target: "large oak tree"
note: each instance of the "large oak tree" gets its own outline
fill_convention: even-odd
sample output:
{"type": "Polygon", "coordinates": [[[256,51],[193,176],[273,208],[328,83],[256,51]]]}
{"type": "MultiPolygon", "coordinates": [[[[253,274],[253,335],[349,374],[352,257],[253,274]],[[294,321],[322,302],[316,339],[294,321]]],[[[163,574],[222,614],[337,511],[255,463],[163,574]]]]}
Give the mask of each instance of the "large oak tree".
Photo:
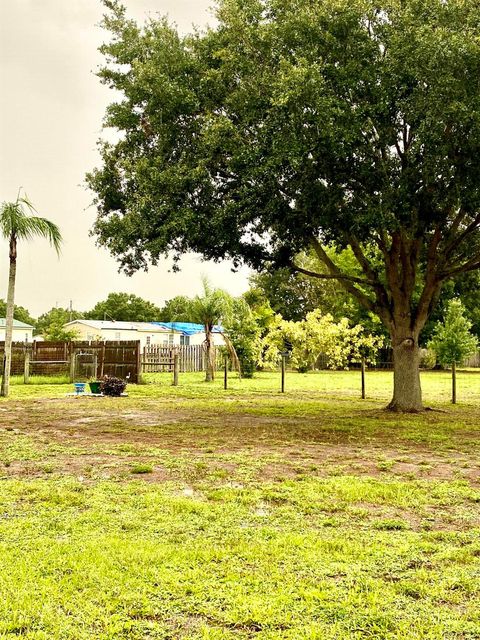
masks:
{"type": "Polygon", "coordinates": [[[127,18],[124,8],[115,0],[104,0],[108,10],[104,23],[112,38],[102,49],[107,59],[100,78],[123,96],[108,108],[105,125],[120,131],[118,142],[101,144],[102,166],[89,175],[89,183],[96,195],[98,214],[94,229],[100,244],[108,247],[128,273],[155,263],[162,254],[195,251],[210,259],[231,258],[260,270],[265,263],[295,267],[294,255],[312,247],[324,268],[310,276],[336,280],[368,310],[377,314],[390,333],[394,352],[394,393],[390,408],[412,412],[423,409],[418,368],[418,338],[445,281],[460,273],[480,268],[480,14],[477,0],[220,0],[216,27],[184,38],[164,20],[150,21],[142,28],[127,18]],[[333,242],[338,247],[351,246],[362,275],[343,272],[325,249],[333,242]]]}

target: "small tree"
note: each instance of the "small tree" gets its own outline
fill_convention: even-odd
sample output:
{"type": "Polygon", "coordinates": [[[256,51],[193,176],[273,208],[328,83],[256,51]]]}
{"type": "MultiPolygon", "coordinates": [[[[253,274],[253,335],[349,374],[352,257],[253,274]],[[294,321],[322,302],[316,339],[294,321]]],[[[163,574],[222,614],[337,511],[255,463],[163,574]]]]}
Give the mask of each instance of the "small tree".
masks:
{"type": "Polygon", "coordinates": [[[477,348],[478,344],[477,338],[472,335],[470,331],[472,324],[465,316],[465,310],[460,300],[453,300],[448,303],[444,323],[438,322],[435,327],[432,339],[427,346],[434,351],[440,364],[447,367],[453,363],[458,364],[462,363],[465,359],[474,353],[477,348]]]}
{"type": "Polygon", "coordinates": [[[262,345],[261,340],[261,334],[262,328],[254,312],[243,297],[232,300],[232,311],[229,317],[224,324],[229,339],[237,355],[240,364],[242,376],[246,378],[252,378],[260,358],[262,345]]]}
{"type": "Polygon", "coordinates": [[[205,337],[204,346],[206,354],[206,382],[214,381],[215,371],[215,362],[213,346],[213,330],[216,325],[220,324],[225,317],[231,315],[232,300],[231,296],[226,292],[220,289],[213,289],[209,283],[207,278],[202,278],[204,291],[202,296],[197,296],[192,300],[191,307],[191,321],[204,325],[205,337]]]}
{"type": "Polygon", "coordinates": [[[0,208],[0,233],[7,241],[9,245],[9,271],[6,316],[5,343],[2,384],[0,391],[0,396],[8,396],[12,353],[13,320],[18,240],[27,241],[39,236],[48,240],[58,254],[60,250],[60,246],[62,239],[59,227],[45,218],[32,215],[36,209],[26,196],[21,197],[19,193],[15,202],[4,202],[0,208]]]}
{"type": "Polygon", "coordinates": [[[35,335],[41,335],[45,341],[66,341],[75,340],[78,336],[77,330],[69,330],[64,328],[65,324],[72,320],[84,317],[81,312],[60,307],[54,307],[40,316],[36,322],[35,331],[35,335]]]}

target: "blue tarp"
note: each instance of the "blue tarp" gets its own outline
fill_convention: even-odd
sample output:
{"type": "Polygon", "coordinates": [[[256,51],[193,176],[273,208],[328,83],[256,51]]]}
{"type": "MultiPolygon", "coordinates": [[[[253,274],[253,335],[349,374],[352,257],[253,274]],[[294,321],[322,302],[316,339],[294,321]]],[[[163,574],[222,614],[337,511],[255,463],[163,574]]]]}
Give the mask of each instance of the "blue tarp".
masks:
{"type": "MultiPolygon", "coordinates": [[[[204,332],[204,327],[202,324],[182,322],[153,322],[152,324],[164,327],[170,330],[181,331],[185,335],[190,336],[195,334],[204,332]]],[[[223,331],[222,327],[218,326],[214,326],[213,331],[214,333],[218,333],[223,331]]]]}

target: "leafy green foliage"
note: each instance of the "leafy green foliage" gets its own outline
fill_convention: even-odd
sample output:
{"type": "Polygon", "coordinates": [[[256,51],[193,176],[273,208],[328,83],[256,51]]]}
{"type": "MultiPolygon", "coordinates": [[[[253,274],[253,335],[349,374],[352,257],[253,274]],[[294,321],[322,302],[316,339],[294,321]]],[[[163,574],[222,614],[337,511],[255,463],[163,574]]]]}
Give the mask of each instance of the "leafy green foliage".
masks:
{"type": "Polygon", "coordinates": [[[472,335],[470,331],[472,324],[465,316],[465,311],[462,303],[458,300],[453,300],[449,302],[445,316],[444,323],[439,323],[436,325],[432,339],[429,344],[429,348],[435,352],[440,363],[445,366],[449,366],[453,363],[461,364],[466,358],[474,353],[478,346],[478,341],[476,337],[472,335]]]}
{"type": "Polygon", "coordinates": [[[54,307],[39,317],[36,323],[35,330],[35,335],[41,335],[46,340],[50,341],[75,340],[77,333],[75,330],[64,329],[64,325],[70,321],[85,317],[81,312],[60,307],[54,307]]]}
{"type": "MultiPolygon", "coordinates": [[[[123,101],[110,105],[105,123],[127,134],[115,145],[102,145],[103,167],[89,175],[89,183],[97,194],[99,215],[95,228],[99,241],[113,250],[126,270],[137,270],[169,250],[180,252],[192,249],[214,258],[233,257],[257,265],[269,257],[292,256],[320,231],[344,244],[347,232],[376,240],[379,228],[390,232],[414,224],[427,235],[447,209],[428,214],[444,195],[444,208],[458,202],[458,189],[449,188],[449,171],[438,184],[426,180],[432,168],[445,166],[451,149],[459,148],[463,157],[476,149],[473,135],[478,116],[476,93],[468,90],[476,75],[476,4],[435,1],[426,9],[420,2],[408,7],[386,3],[380,12],[374,3],[353,2],[340,6],[332,1],[313,5],[306,0],[282,6],[273,1],[243,3],[231,0],[218,3],[219,27],[199,36],[183,38],[163,20],[146,24],[143,30],[125,17],[125,12],[118,3],[107,3],[111,11],[103,23],[113,39],[101,48],[108,62],[99,75],[104,83],[123,92],[123,101]],[[465,75],[455,74],[460,60],[465,75]],[[257,239],[272,238],[268,246],[257,239]],[[417,187],[428,182],[429,189],[417,187]]],[[[474,162],[454,180],[468,188],[479,167],[474,162]]]]}
{"type": "MultiPolygon", "coordinates": [[[[330,314],[338,322],[343,318],[348,318],[351,324],[361,324],[371,333],[384,335],[385,331],[378,316],[366,310],[355,298],[339,285],[338,281],[321,279],[306,275],[288,268],[280,268],[253,274],[250,279],[251,286],[259,291],[269,303],[274,311],[279,314],[286,320],[300,321],[305,318],[308,313],[320,308],[324,314],[330,314]]],[[[337,251],[333,246],[327,249],[328,255],[340,266],[343,272],[359,277],[361,273],[351,249],[346,249],[337,251]]],[[[310,272],[314,273],[323,270],[318,258],[312,250],[307,253],[303,252],[296,257],[295,263],[310,272]]]]}
{"type": "MultiPolygon", "coordinates": [[[[21,322],[35,326],[36,321],[30,314],[28,310],[22,306],[14,305],[14,319],[15,319],[21,322]]],[[[6,301],[0,299],[0,317],[6,318],[6,308],[7,306],[6,301]]]]}
{"type": "Polygon", "coordinates": [[[197,323],[204,325],[206,333],[212,331],[215,325],[219,325],[223,323],[227,317],[230,317],[232,310],[232,297],[224,290],[212,287],[206,278],[203,278],[203,294],[195,296],[191,301],[190,305],[191,321],[197,323]]]}
{"type": "Polygon", "coordinates": [[[105,300],[99,302],[89,311],[83,316],[88,319],[127,321],[148,322],[160,320],[161,313],[159,307],[152,303],[134,294],[122,293],[110,293],[105,300]]]}
{"type": "Polygon", "coordinates": [[[305,320],[299,322],[287,321],[278,316],[276,324],[267,334],[264,341],[263,360],[264,366],[277,366],[279,354],[287,348],[290,352],[291,362],[300,371],[306,371],[314,368],[320,355],[325,355],[328,366],[332,368],[347,368],[350,363],[359,363],[364,356],[367,361],[375,361],[376,352],[383,344],[383,338],[367,334],[361,325],[350,326],[348,320],[344,318],[337,323],[330,314],[323,315],[320,309],[307,314],[305,320]]]}
{"type": "Polygon", "coordinates": [[[232,308],[230,313],[224,324],[227,335],[235,350],[240,363],[242,377],[249,378],[253,377],[261,357],[262,343],[261,339],[262,329],[258,321],[254,312],[243,297],[232,300],[232,308]]]}
{"type": "Polygon", "coordinates": [[[164,306],[160,309],[160,319],[164,322],[192,322],[190,310],[191,306],[191,299],[186,296],[175,296],[175,297],[165,302],[164,306]]]}

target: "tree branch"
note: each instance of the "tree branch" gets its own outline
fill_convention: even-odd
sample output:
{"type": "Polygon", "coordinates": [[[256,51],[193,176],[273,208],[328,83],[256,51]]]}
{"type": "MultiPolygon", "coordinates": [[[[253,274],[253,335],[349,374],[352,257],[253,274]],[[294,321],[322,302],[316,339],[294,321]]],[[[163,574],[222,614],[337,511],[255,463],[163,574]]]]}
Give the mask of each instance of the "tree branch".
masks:
{"type": "Polygon", "coordinates": [[[331,275],[336,277],[342,284],[344,288],[360,302],[365,308],[374,313],[378,314],[387,325],[389,324],[391,319],[388,314],[387,310],[377,304],[362,291],[356,287],[354,282],[349,279],[343,279],[344,275],[335,263],[330,258],[321,245],[317,238],[313,237],[311,240],[311,244],[318,258],[328,269],[331,275]]]}
{"type": "Polygon", "coordinates": [[[380,306],[388,308],[389,306],[389,299],[388,294],[383,284],[380,280],[377,272],[372,266],[362,249],[360,242],[352,235],[347,235],[347,239],[357,260],[366,276],[369,278],[375,291],[377,299],[377,302],[380,306]]]}
{"type": "Polygon", "coordinates": [[[476,255],[476,256],[467,262],[462,265],[460,265],[447,271],[443,271],[439,273],[439,277],[442,281],[451,277],[459,274],[464,273],[475,270],[480,268],[480,255],[476,255]]]}
{"type": "MultiPolygon", "coordinates": [[[[442,254],[446,257],[448,257],[454,249],[458,247],[465,239],[480,227],[480,212],[467,227],[458,236],[454,236],[447,246],[446,246],[442,254]]],[[[455,233],[465,216],[465,214],[462,210],[456,217],[456,218],[452,224],[451,230],[455,233]]]]}
{"type": "Polygon", "coordinates": [[[314,278],[321,279],[347,280],[354,283],[374,287],[375,283],[368,280],[345,274],[322,274],[308,270],[304,268],[299,266],[292,262],[290,266],[295,271],[314,278]]]}

